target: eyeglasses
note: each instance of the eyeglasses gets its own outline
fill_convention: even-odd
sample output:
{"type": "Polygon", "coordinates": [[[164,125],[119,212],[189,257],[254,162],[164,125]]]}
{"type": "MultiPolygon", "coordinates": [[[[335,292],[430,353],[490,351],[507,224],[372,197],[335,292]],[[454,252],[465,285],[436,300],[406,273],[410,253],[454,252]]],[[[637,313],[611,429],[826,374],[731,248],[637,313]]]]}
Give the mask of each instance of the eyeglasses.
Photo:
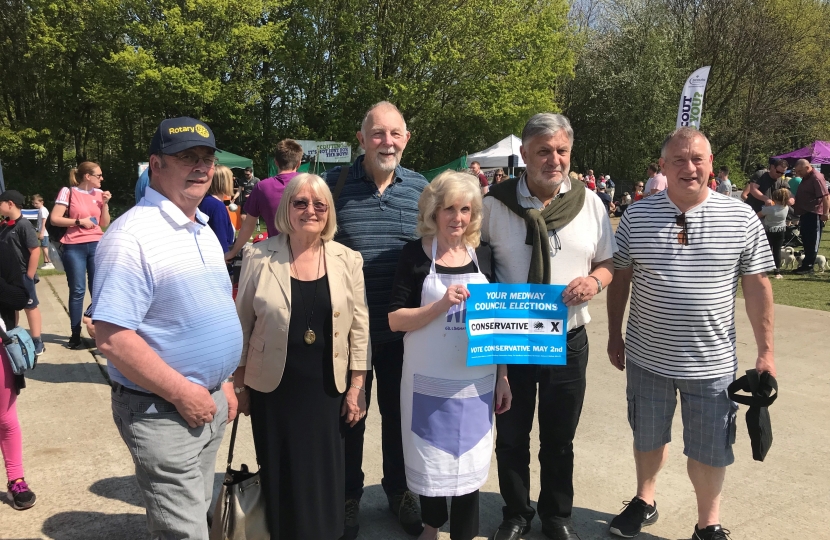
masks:
{"type": "Polygon", "coordinates": [[[689,246],[688,235],[687,220],[684,212],[679,215],[677,215],[675,221],[677,226],[681,227],[684,229],[678,233],[677,236],[678,243],[684,245],[689,246]]]}
{"type": "MultiPolygon", "coordinates": [[[[301,211],[305,211],[309,205],[309,201],[302,199],[297,199],[291,202],[293,208],[301,211]]],[[[311,204],[313,209],[316,213],[323,213],[327,212],[328,205],[320,201],[316,201],[311,204]]]]}
{"type": "Polygon", "coordinates": [[[206,166],[211,167],[218,163],[218,159],[215,155],[210,155],[202,157],[192,153],[186,153],[182,154],[173,154],[172,156],[187,166],[192,167],[196,166],[200,161],[204,162],[206,166]]]}
{"type": "Polygon", "coordinates": [[[103,174],[102,173],[96,174],[87,173],[91,176],[97,177],[97,178],[101,179],[103,178],[103,174]]]}

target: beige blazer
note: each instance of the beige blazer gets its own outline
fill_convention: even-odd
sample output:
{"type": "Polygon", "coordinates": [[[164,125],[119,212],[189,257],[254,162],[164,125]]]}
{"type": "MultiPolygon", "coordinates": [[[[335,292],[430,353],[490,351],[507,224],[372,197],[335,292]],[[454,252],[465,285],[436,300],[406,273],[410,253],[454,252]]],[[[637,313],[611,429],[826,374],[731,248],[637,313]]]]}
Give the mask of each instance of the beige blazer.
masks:
{"type": "MultiPolygon", "coordinates": [[[[245,366],[245,385],[261,392],[270,392],[278,387],[284,372],[291,307],[291,287],[289,262],[288,235],[280,234],[246,249],[243,258],[236,305],[243,332],[243,345],[240,366],[245,366]]],[[[362,255],[332,240],[324,244],[327,275],[331,298],[334,378],[339,392],[345,392],[349,386],[349,370],[370,370],[369,315],[365,296],[362,255]]]]}

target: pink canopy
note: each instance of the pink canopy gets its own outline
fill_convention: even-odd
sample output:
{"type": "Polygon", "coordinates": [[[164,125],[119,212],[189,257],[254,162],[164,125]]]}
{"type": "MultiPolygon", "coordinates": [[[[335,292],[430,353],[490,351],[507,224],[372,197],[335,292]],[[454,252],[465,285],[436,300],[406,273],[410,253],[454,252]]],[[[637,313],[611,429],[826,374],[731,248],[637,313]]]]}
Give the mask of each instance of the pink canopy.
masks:
{"type": "Polygon", "coordinates": [[[788,160],[792,166],[794,160],[799,159],[807,159],[813,164],[830,164],[830,142],[820,141],[816,141],[810,145],[788,153],[776,156],[776,158],[782,158],[788,160]]]}

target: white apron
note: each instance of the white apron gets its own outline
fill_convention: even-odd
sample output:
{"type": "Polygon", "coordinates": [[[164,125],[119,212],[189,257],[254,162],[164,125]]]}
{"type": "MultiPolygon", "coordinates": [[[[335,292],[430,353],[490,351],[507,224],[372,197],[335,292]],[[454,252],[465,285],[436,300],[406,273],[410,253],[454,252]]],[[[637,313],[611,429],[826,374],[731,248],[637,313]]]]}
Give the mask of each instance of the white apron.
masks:
{"type": "MultiPolygon", "coordinates": [[[[497,366],[493,365],[467,367],[466,301],[452,307],[445,316],[438,317],[421,329],[406,333],[404,340],[404,357],[401,386],[401,404],[402,438],[408,487],[414,493],[426,496],[457,496],[470,493],[478,489],[486,482],[491,460],[493,440],[493,408],[497,366]]],[[[481,272],[453,275],[436,273],[435,263],[437,240],[433,239],[431,269],[423,284],[421,306],[440,300],[450,285],[489,283],[481,272]]],[[[479,266],[474,250],[468,246],[469,257],[479,266]]]]}

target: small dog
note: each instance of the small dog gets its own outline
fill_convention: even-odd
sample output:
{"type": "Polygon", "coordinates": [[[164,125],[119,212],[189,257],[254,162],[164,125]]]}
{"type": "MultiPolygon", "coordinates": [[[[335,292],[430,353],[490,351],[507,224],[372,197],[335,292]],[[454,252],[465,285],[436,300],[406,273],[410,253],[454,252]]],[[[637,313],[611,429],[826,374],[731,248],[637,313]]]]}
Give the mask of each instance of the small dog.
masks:
{"type": "Polygon", "coordinates": [[[814,267],[817,271],[822,273],[828,268],[827,261],[825,256],[819,254],[816,257],[814,267]]]}
{"type": "Polygon", "coordinates": [[[781,249],[780,257],[781,263],[781,269],[795,269],[796,261],[793,248],[788,246],[781,249]]]}

